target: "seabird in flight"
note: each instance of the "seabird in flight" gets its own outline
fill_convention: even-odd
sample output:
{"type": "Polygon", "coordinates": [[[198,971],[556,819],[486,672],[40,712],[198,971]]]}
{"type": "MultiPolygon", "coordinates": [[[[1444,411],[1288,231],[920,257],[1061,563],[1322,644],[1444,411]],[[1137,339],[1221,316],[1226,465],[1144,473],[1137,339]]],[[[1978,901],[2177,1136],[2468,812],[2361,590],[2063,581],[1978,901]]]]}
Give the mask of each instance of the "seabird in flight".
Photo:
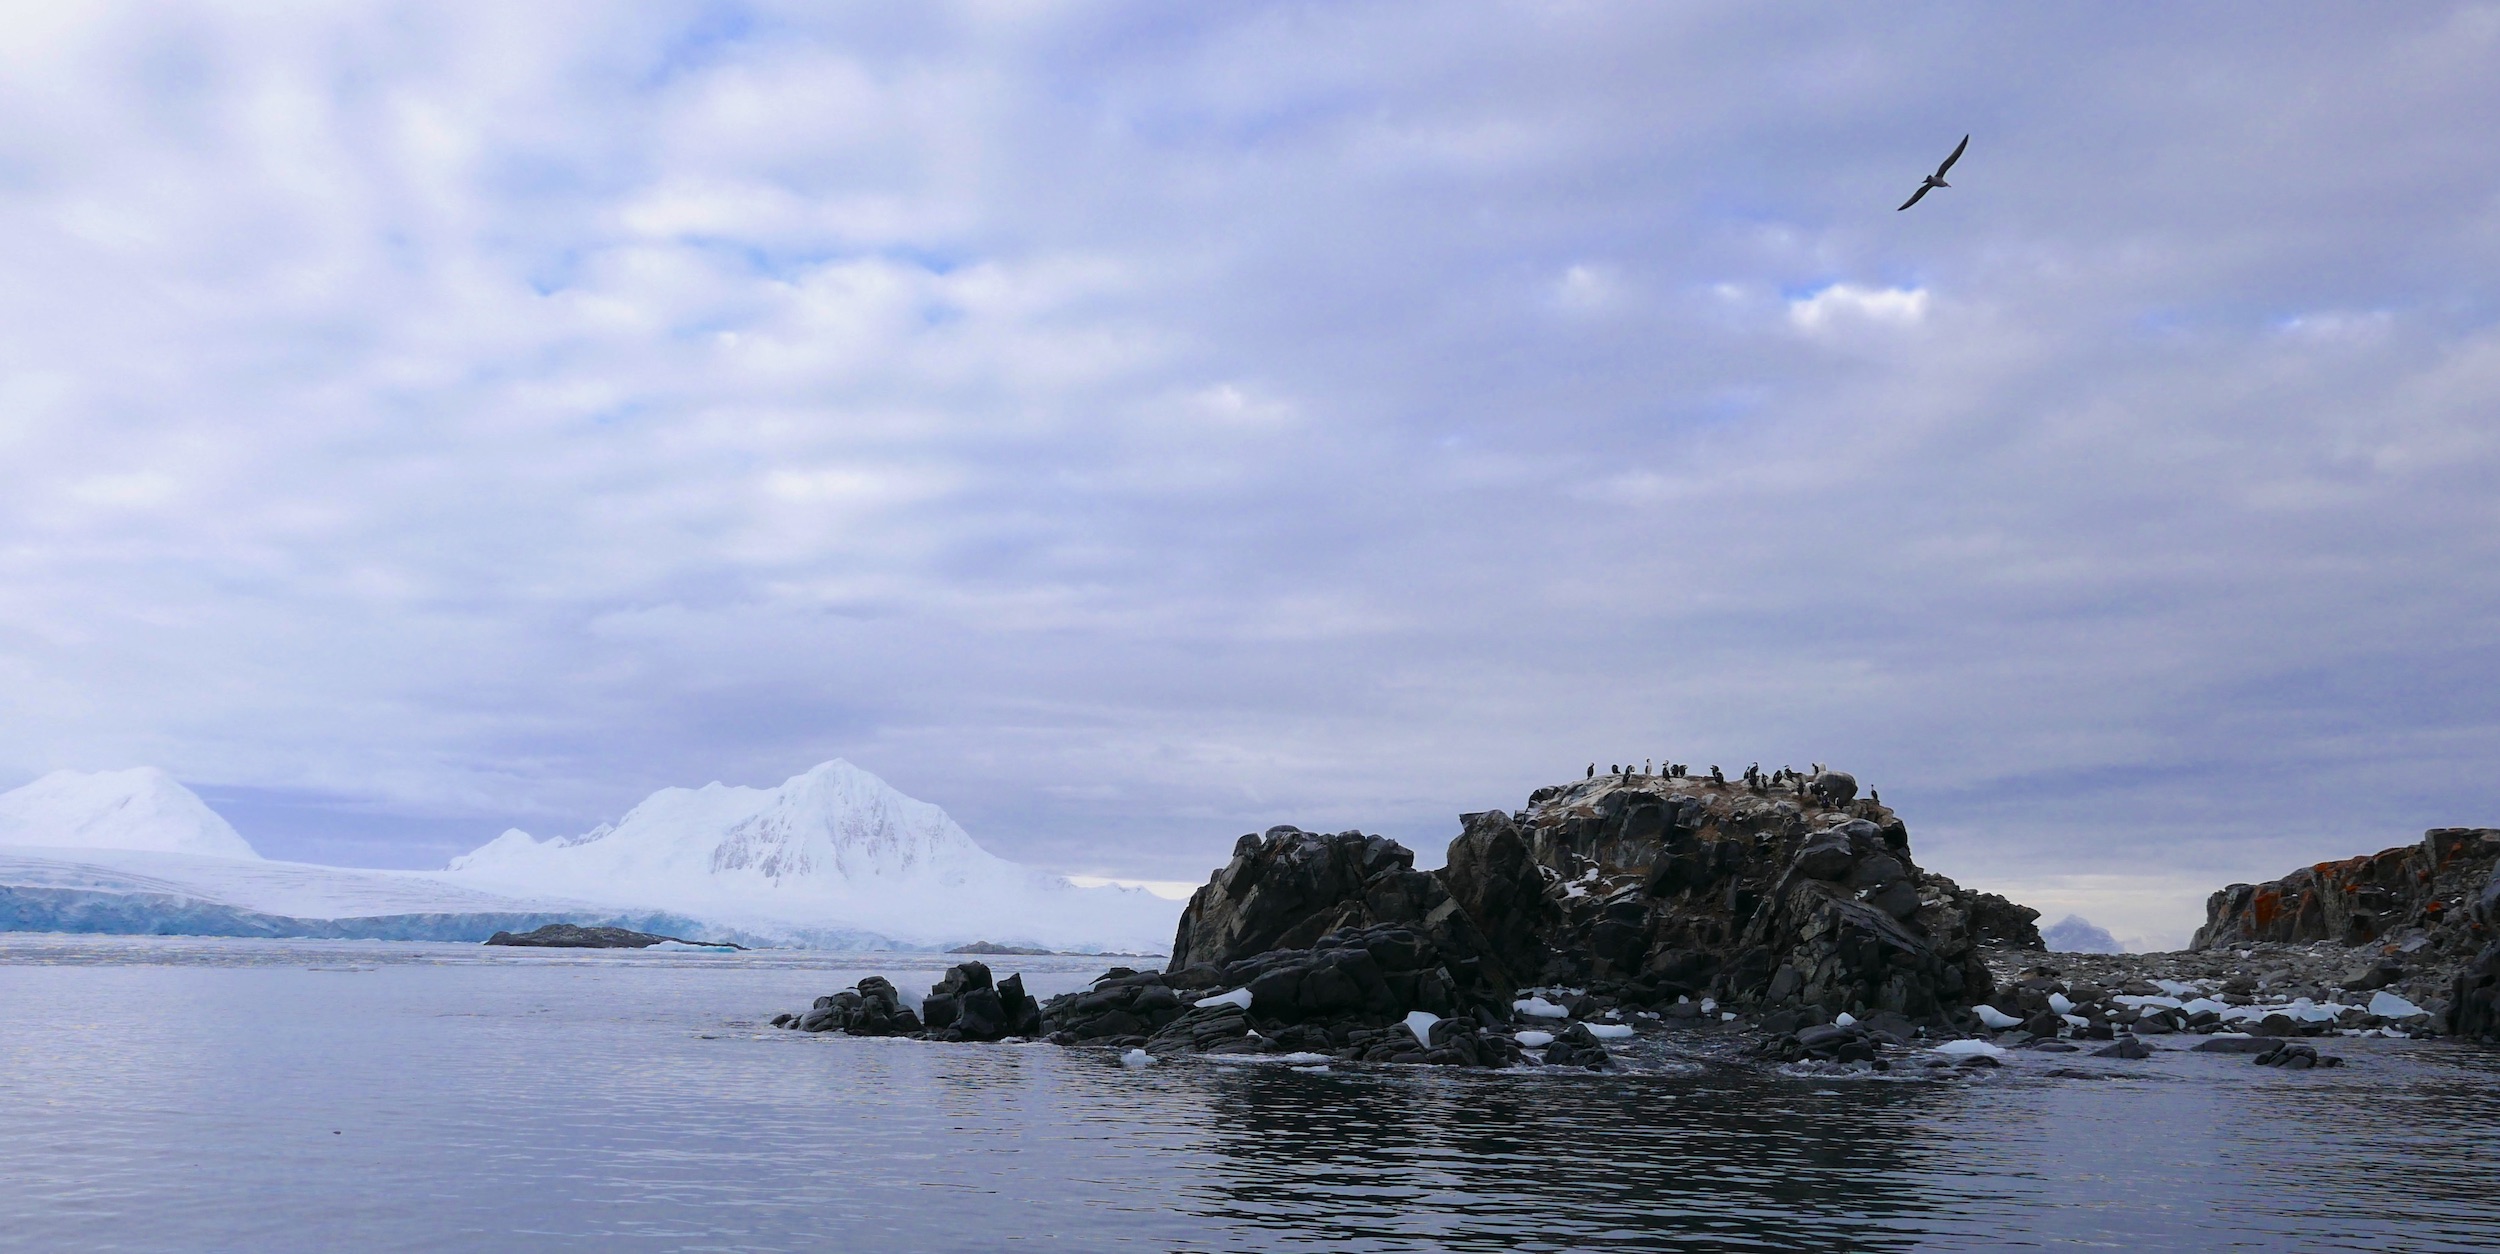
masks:
{"type": "Polygon", "coordinates": [[[1920,201],[1931,189],[1950,186],[1944,177],[1967,148],[1970,137],[1966,134],[1963,139],[1932,175],[1926,177],[1918,189],[1896,211],[1905,210],[1920,201]]]}

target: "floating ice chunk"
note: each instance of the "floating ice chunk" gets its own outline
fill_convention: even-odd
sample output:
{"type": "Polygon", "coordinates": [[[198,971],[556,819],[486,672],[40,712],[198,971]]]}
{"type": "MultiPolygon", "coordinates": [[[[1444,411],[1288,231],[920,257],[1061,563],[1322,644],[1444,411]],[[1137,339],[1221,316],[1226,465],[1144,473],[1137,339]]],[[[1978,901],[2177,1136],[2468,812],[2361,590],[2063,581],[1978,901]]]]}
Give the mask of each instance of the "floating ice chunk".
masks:
{"type": "Polygon", "coordinates": [[[1735,1021],[1738,1017],[1736,1013],[1722,1011],[1719,1015],[1720,1020],[1723,1022],[1735,1021]]]}
{"type": "Polygon", "coordinates": [[[1142,1048],[1130,1048],[1120,1055],[1119,1062],[1125,1069],[1140,1069],[1156,1065],[1158,1060],[1142,1048]]]}
{"type": "Polygon", "coordinates": [[[2047,1001],[2051,1011],[2061,1016],[2066,1016],[2072,1014],[2075,1004],[2063,993],[2053,992],[2048,995],[2047,1001]]]}
{"type": "Polygon", "coordinates": [[[1975,1039],[1962,1039],[1945,1042],[1935,1047],[1935,1052],[1957,1056],[1978,1055],[1992,1057],[2002,1056],[2006,1051],[1993,1043],[1975,1039]]]}
{"type": "Polygon", "coordinates": [[[2367,1007],[2368,1013],[2379,1017],[2397,1019],[2425,1015],[2427,1011],[2403,997],[2383,990],[2374,993],[2367,1007]]]}
{"type": "Polygon", "coordinates": [[[1565,1008],[1547,1000],[1541,996],[1532,996],[1526,999],[1513,1002],[1513,1006],[1515,1013],[1534,1018],[1559,1019],[1567,1018],[1569,1013],[1565,1008]]]}
{"type": "Polygon", "coordinates": [[[1597,1038],[1610,1040],[1631,1038],[1635,1033],[1631,1025],[1592,1023],[1585,1025],[1590,1033],[1597,1038]]]}
{"type": "Polygon", "coordinates": [[[1552,1043],[1556,1039],[1553,1033],[1535,1030],[1526,1030],[1514,1033],[1514,1039],[1522,1046],[1528,1048],[1541,1048],[1552,1043]]]}
{"type": "Polygon", "coordinates": [[[2018,1026],[2023,1021],[2015,1016],[2004,1013],[1991,1005],[1981,1004],[1972,1007],[1973,1011],[1985,1025],[1993,1029],[2006,1029],[2018,1026]]]}
{"type": "Polygon", "coordinates": [[[1700,1004],[1700,1010],[1704,1015],[1718,1013],[1719,1007],[1714,998],[1704,997],[1700,1004]]]}
{"type": "Polygon", "coordinates": [[[1429,1048],[1431,1029],[1442,1017],[1427,1011],[1418,1010],[1409,1013],[1405,1018],[1404,1024],[1422,1046],[1429,1048]]]}
{"type": "Polygon", "coordinates": [[[1331,1066],[1324,1064],[1319,1065],[1299,1066],[1290,1067],[1289,1070],[1300,1073],[1309,1074],[1326,1074],[1331,1072],[1331,1066]]]}
{"type": "Polygon", "coordinates": [[[1838,1014],[1833,1021],[1835,1026],[1846,1027],[1855,1025],[1858,1021],[1854,1016],[1845,1011],[1838,1014]]]}
{"type": "Polygon", "coordinates": [[[1246,987],[1228,992],[1196,1000],[1193,1004],[1198,1008],[1208,1008],[1224,1005],[1231,1005],[1246,1011],[1251,1007],[1252,995],[1246,987]]]}

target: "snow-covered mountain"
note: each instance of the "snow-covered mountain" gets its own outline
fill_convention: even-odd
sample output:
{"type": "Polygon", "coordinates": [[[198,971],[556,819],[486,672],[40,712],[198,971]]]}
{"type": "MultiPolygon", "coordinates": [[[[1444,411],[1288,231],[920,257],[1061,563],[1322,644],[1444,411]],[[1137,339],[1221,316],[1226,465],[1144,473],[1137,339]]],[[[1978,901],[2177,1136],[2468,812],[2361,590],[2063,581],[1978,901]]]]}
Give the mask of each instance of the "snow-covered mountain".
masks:
{"type": "Polygon", "coordinates": [[[2109,954],[2126,953],[2125,947],[2110,932],[2077,915],[2070,915],[2042,931],[2044,943],[2049,952],[2109,954]]]}
{"type": "Polygon", "coordinates": [[[148,851],[256,861],[260,855],[220,816],[166,772],[149,766],[125,770],[96,772],[56,771],[0,796],[0,845],[90,850],[148,851]]]}
{"type": "Polygon", "coordinates": [[[984,940],[1065,948],[1162,949],[1171,939],[1181,905],[1136,889],[1080,887],[997,857],[982,848],[939,807],[904,796],[876,776],[836,759],[769,789],[714,784],[658,791],[618,821],[576,837],[539,840],[515,829],[452,863],[442,876],[451,882],[518,896],[573,898],[670,911],[765,935],[777,929],[859,928],[917,945],[984,940]]]}

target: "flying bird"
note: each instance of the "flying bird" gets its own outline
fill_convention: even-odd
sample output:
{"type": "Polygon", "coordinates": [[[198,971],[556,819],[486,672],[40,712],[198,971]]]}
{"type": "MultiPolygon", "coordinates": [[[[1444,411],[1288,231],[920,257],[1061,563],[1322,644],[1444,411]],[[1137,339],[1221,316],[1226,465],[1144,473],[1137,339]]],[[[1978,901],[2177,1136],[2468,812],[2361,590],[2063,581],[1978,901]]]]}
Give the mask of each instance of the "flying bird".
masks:
{"type": "Polygon", "coordinates": [[[1951,186],[1943,178],[1967,148],[1970,137],[1967,133],[1963,139],[1932,175],[1926,177],[1917,190],[1896,211],[1905,210],[1920,201],[1931,189],[1951,186]]]}

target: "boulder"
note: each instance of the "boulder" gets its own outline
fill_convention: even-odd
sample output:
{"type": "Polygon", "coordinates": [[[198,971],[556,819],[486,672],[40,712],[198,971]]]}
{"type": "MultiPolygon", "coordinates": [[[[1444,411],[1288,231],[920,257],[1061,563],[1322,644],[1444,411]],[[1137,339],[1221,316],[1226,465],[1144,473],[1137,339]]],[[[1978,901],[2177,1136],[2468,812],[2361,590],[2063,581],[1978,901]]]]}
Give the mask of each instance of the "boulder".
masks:
{"type": "Polygon", "coordinates": [[[982,962],[968,962],[951,968],[915,1011],[902,1005],[900,995],[890,981],[876,975],[864,978],[852,989],[817,998],[810,1010],[798,1015],[775,1016],[774,1024],[812,1032],[836,1031],[863,1036],[915,1036],[929,1039],[989,1041],[1041,1034],[1040,1007],[1024,990],[1020,975],[993,983],[991,972],[982,962]]]}

